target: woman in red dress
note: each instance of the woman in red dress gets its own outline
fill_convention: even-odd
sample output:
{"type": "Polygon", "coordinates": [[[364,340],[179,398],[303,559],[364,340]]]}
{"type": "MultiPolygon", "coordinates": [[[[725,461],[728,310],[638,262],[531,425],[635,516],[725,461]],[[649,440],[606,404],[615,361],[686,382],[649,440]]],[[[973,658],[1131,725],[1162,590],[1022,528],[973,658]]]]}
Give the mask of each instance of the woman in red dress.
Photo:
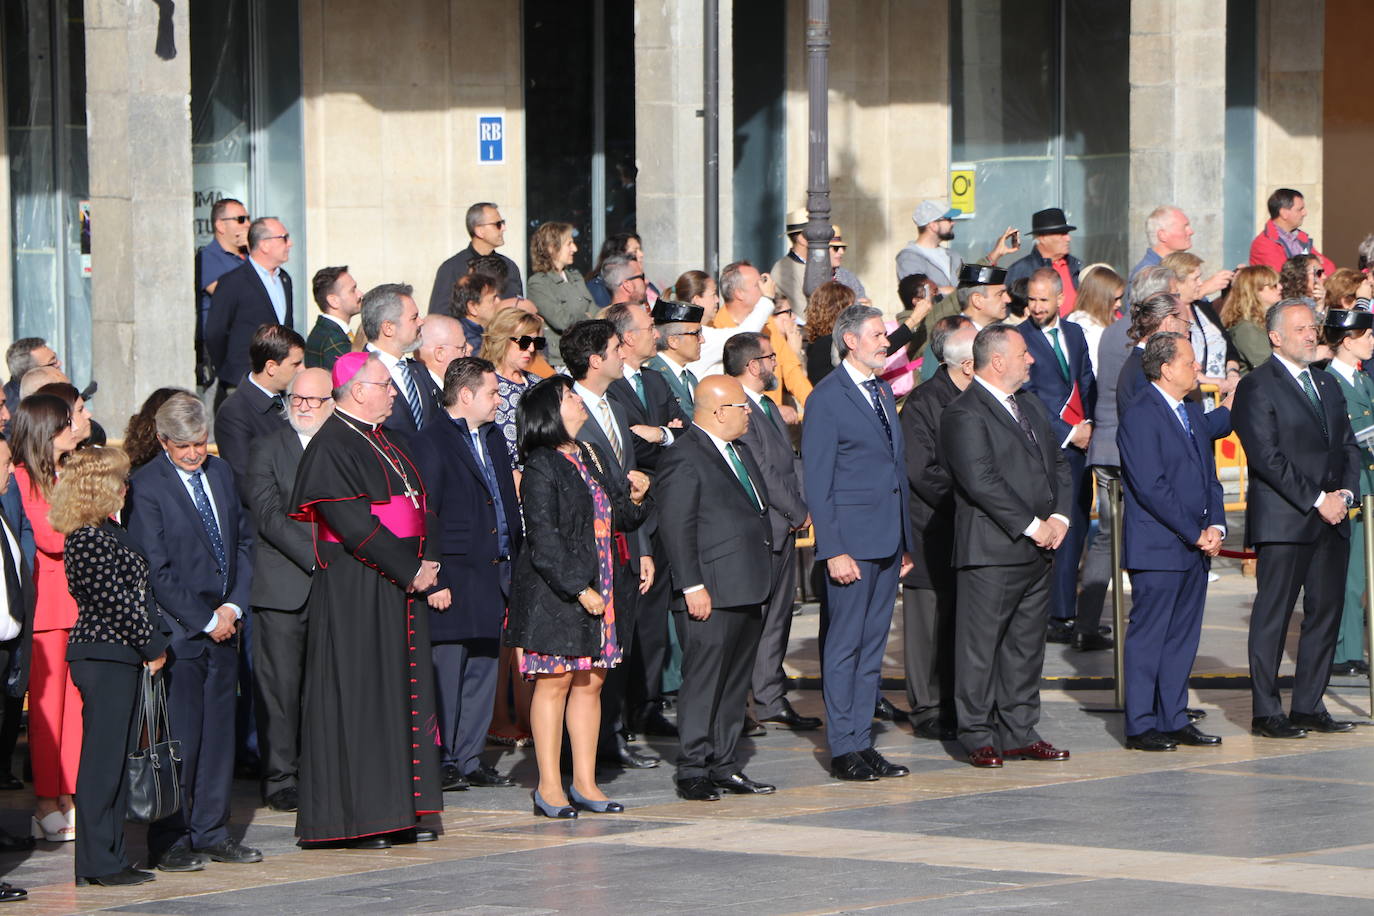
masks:
{"type": "Polygon", "coordinates": [[[34,394],[22,401],[13,416],[11,443],[15,461],[14,474],[25,513],[32,527],[36,548],[34,577],[36,601],[29,695],[29,742],[37,807],[31,823],[33,837],[61,843],[75,839],[75,813],[73,802],[80,752],[82,729],[82,701],[70,676],[66,659],[68,635],[77,617],[77,607],[68,590],[63,560],[64,538],[48,522],[49,500],[63,458],[75,449],[79,439],[71,407],[62,398],[49,394],[34,394]]]}

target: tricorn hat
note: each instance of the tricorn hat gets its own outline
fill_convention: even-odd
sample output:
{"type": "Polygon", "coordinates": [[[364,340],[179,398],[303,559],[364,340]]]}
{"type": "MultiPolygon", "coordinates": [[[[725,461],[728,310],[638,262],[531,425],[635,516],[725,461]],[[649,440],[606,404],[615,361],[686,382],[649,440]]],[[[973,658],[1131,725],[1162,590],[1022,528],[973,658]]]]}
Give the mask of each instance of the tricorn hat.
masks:
{"type": "Polygon", "coordinates": [[[700,323],[704,315],[704,308],[693,304],[668,300],[660,297],[655,303],[651,313],[653,321],[657,324],[679,323],[700,323]]]}
{"type": "Polygon", "coordinates": [[[1327,311],[1324,323],[1325,328],[1334,330],[1357,331],[1362,331],[1374,328],[1374,313],[1359,309],[1331,309],[1327,311]]]}
{"type": "Polygon", "coordinates": [[[1047,208],[1033,214],[1031,231],[1033,235],[1048,234],[1059,234],[1073,231],[1078,228],[1067,223],[1063,210],[1059,208],[1047,208]]]}
{"type": "Polygon", "coordinates": [[[1004,284],[1007,274],[1007,270],[999,267],[976,264],[966,264],[960,269],[958,280],[959,286],[991,286],[1004,284]]]}

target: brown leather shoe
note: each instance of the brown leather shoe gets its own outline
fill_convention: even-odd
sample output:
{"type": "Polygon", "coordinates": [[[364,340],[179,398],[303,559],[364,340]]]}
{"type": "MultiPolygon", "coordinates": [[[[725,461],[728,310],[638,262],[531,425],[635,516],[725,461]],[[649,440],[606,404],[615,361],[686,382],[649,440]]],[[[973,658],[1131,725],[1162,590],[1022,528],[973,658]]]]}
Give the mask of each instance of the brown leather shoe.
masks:
{"type": "Polygon", "coordinates": [[[1042,740],[1026,747],[1011,749],[1005,752],[1004,757],[1014,759],[1030,759],[1044,761],[1061,761],[1069,759],[1070,751],[1056,748],[1048,742],[1042,740]]]}
{"type": "Polygon", "coordinates": [[[971,765],[981,768],[999,768],[1003,766],[1003,760],[994,747],[990,746],[983,746],[969,753],[969,761],[971,765]]]}

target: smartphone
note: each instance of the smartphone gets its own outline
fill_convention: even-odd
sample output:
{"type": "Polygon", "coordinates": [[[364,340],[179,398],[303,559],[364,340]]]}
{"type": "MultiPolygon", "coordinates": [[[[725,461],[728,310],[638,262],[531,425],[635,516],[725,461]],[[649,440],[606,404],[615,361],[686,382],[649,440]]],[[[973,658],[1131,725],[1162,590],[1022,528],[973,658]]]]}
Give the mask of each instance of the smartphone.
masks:
{"type": "Polygon", "coordinates": [[[1020,237],[1019,230],[1012,230],[1007,237],[1007,248],[1016,249],[1020,247],[1019,241],[1020,237]]]}

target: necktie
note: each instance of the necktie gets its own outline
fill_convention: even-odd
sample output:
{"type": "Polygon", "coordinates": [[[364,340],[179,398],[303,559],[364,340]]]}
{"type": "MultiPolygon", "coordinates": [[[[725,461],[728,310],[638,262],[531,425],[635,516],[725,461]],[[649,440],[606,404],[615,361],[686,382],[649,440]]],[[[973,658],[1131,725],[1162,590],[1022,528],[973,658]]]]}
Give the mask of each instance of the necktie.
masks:
{"type": "Polygon", "coordinates": [[[1190,421],[1187,415],[1185,404],[1180,403],[1176,407],[1176,413],[1191,441],[1196,447],[1196,439],[1193,432],[1190,421]]]}
{"type": "Polygon", "coordinates": [[[398,365],[404,381],[403,392],[411,413],[414,423],[417,428],[421,427],[423,418],[423,407],[418,389],[411,371],[411,361],[407,359],[399,361],[398,365]]]}
{"type": "Polygon", "coordinates": [[[738,455],[732,443],[727,443],[726,450],[736,475],[756,509],[762,509],[762,504],[750,479],[747,470],[738,455]]]}
{"type": "Polygon", "coordinates": [[[1070,371],[1068,362],[1065,354],[1061,346],[1059,335],[1060,329],[1056,327],[1049,330],[1053,350],[1058,363],[1061,374],[1067,382],[1070,377],[1070,371]]]}
{"type": "Polygon", "coordinates": [[[880,382],[876,379],[868,379],[863,383],[869,394],[872,406],[880,421],[887,437],[890,449],[893,444],[892,429],[884,408],[882,400],[880,382]]]}
{"type": "Polygon", "coordinates": [[[1325,438],[1329,439],[1329,433],[1322,405],[1308,370],[1304,370],[1299,375],[1300,382],[1315,412],[1325,438]]]}
{"type": "Polygon", "coordinates": [[[694,408],[694,395],[697,384],[697,379],[690,371],[684,368],[681,374],[681,381],[684,388],[688,393],[688,409],[694,408]]]}
{"type": "Polygon", "coordinates": [[[18,568],[18,561],[11,551],[6,533],[8,529],[8,522],[0,522],[0,554],[3,554],[4,570],[8,614],[17,622],[22,623],[23,619],[22,588],[18,568]]]}
{"type": "Polygon", "coordinates": [[[222,581],[227,582],[227,565],[225,549],[220,530],[203,483],[203,472],[198,470],[191,474],[191,482],[195,505],[203,525],[209,537],[216,562],[219,568],[222,581]]]}
{"type": "Polygon", "coordinates": [[[618,463],[624,466],[624,450],[618,432],[617,425],[606,398],[602,397],[599,401],[598,408],[602,420],[602,424],[613,450],[618,463]]]}
{"type": "Polygon", "coordinates": [[[495,506],[498,532],[498,545],[503,556],[510,556],[510,545],[502,498],[499,487],[489,455],[482,447],[480,439],[480,430],[471,430],[470,435],[470,445],[489,492],[493,498],[493,505],[495,506]]]}
{"type": "Polygon", "coordinates": [[[647,398],[645,393],[642,372],[637,370],[633,375],[634,387],[637,395],[642,405],[647,408],[647,398]]]}
{"type": "Polygon", "coordinates": [[[283,395],[279,393],[272,396],[271,401],[276,411],[285,416],[286,410],[285,401],[283,395]]]}
{"type": "Polygon", "coordinates": [[[1006,402],[1010,408],[1013,415],[1023,432],[1032,444],[1037,444],[1037,438],[1029,421],[1021,411],[1014,395],[1007,395],[1006,402]]]}
{"type": "Polygon", "coordinates": [[[771,398],[765,395],[759,399],[763,411],[770,421],[776,424],[778,421],[776,409],[773,405],[771,398]]]}

